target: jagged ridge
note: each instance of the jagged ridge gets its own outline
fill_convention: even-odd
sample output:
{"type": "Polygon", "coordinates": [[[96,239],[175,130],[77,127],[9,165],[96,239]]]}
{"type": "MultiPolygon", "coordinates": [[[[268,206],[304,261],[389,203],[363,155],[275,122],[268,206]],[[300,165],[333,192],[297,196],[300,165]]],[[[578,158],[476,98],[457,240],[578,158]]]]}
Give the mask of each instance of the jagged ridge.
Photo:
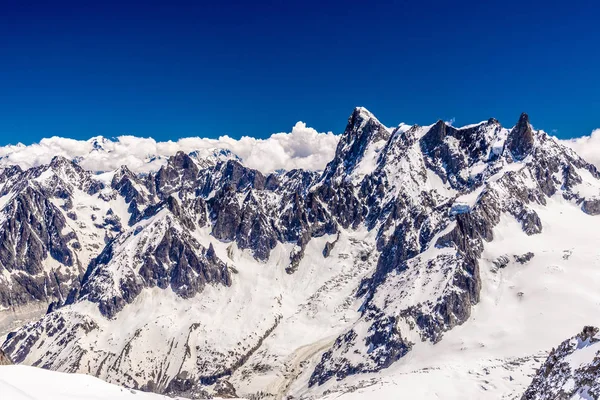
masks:
{"type": "MultiPolygon", "coordinates": [[[[317,253],[328,258],[342,235],[351,236],[363,229],[373,234],[373,260],[359,258],[358,264],[371,268],[354,293],[361,303],[359,318],[343,330],[321,358],[310,379],[311,386],[359,372],[373,372],[387,367],[413,349],[414,333],[422,340],[439,341],[445,332],[469,318],[472,306],[480,300],[479,259],[485,242],[493,241],[493,228],[504,214],[514,216],[528,235],[538,234],[544,225],[531,205],[545,205],[548,198],[558,194],[594,215],[597,201],[582,185],[600,186],[596,169],[540,131],[534,131],[524,113],[512,131],[504,128],[494,119],[466,128],[454,128],[440,121],[432,126],[388,129],[362,107],[352,113],[333,159],[321,175],[299,170],[265,176],[235,160],[219,161],[209,167],[180,152],[156,173],[139,178],[123,167],[113,175],[109,186],[97,184],[79,190],[108,203],[120,199],[124,213],[112,224],[114,211],[103,218],[116,236],[108,237],[105,249],[97,252],[78,285],[56,306],[68,305],[13,335],[2,347],[18,362],[35,362],[46,367],[78,371],[86,360],[87,372],[137,388],[164,391],[174,379],[220,376],[243,358],[243,354],[195,354],[196,370],[182,368],[192,354],[189,343],[193,325],[186,329],[187,338],[171,337],[170,348],[189,349],[175,357],[169,350],[169,361],[183,361],[178,370],[154,357],[150,374],[133,365],[128,341],[126,354],[131,360],[123,365],[123,349],[99,350],[94,342],[80,345],[74,356],[60,355],[67,338],[74,339],[80,330],[64,314],[80,312],[85,334],[104,335],[104,317],[118,321],[121,312],[151,288],[168,289],[181,299],[218,298],[217,292],[235,283],[240,255],[248,251],[258,264],[282,267],[288,275],[302,274],[303,259],[315,256],[306,249],[321,238],[333,237],[317,253]],[[100,315],[89,314],[88,303],[95,304],[100,315]],[[140,372],[135,376],[124,376],[129,369],[140,372]],[[55,336],[57,328],[65,333],[55,336]],[[209,286],[210,294],[202,293],[209,286]]],[[[262,323],[252,319],[251,331],[266,332],[280,309],[272,296],[273,308],[262,323]]],[[[238,344],[246,349],[255,345],[257,338],[243,337],[238,344]]],[[[134,331],[131,341],[146,333],[134,331]]],[[[75,202],[67,194],[65,204],[75,202]]]]}

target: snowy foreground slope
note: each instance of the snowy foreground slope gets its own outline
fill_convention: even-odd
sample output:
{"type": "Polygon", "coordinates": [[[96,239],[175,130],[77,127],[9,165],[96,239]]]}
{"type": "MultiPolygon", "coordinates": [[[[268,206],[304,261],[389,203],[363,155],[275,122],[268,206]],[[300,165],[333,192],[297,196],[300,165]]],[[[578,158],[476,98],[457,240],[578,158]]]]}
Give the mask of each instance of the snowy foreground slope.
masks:
{"type": "Polygon", "coordinates": [[[47,314],[10,333],[1,348],[14,362],[58,371],[85,373],[125,387],[183,397],[200,398],[221,393],[255,399],[318,398],[520,398],[551,348],[586,325],[598,325],[600,270],[598,215],[600,211],[600,175],[595,167],[545,133],[534,130],[524,113],[513,128],[504,128],[494,119],[457,129],[441,121],[429,126],[386,128],[365,108],[355,109],[333,157],[322,173],[298,170],[264,175],[226,152],[209,159],[179,152],[155,173],[137,176],[126,168],[96,176],[68,159],[56,158],[50,164],[26,170],[10,167],[0,174],[0,233],[5,239],[0,245],[0,304],[13,313],[36,304],[51,304],[47,314]]]}
{"type": "Polygon", "coordinates": [[[163,400],[168,398],[164,396],[136,391],[109,384],[93,377],[79,374],[67,374],[25,366],[0,366],[0,395],[3,400],[96,400],[104,399],[119,400],[163,400]]]}

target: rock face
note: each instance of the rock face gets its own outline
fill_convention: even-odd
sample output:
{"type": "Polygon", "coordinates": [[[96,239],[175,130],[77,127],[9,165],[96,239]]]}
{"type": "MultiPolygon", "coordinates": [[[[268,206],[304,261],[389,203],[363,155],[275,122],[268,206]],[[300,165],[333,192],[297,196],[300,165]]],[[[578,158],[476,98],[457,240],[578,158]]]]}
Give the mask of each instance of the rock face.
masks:
{"type": "MultiPolygon", "coordinates": [[[[331,315],[350,309],[354,301],[360,301],[359,315],[327,334],[337,338],[320,350],[320,357],[308,381],[313,386],[359,373],[380,371],[414,350],[415,340],[439,342],[447,331],[467,321],[481,294],[480,262],[485,244],[494,240],[494,228],[503,218],[517,223],[528,236],[544,231],[543,210],[554,195],[594,215],[590,187],[600,189],[600,175],[596,168],[542,132],[534,132],[525,113],[511,131],[494,119],[459,129],[439,121],[431,126],[386,128],[365,108],[357,108],[352,114],[334,156],[322,174],[298,170],[265,175],[230,157],[207,163],[192,154],[176,153],[158,172],[138,177],[122,166],[107,184],[66,160],[26,171],[12,167],[1,174],[3,205],[0,232],[9,244],[0,249],[0,267],[11,279],[0,282],[0,301],[8,305],[36,300],[55,301],[47,316],[18,330],[1,346],[13,360],[46,368],[89,373],[129,387],[171,394],[205,394],[205,388],[219,382],[224,395],[237,393],[229,378],[238,372],[268,369],[255,359],[263,355],[264,343],[277,335],[280,324],[298,324],[299,315],[313,317],[327,306],[328,293],[347,284],[346,299],[331,315]]],[[[513,268],[509,255],[497,260],[497,268],[513,268]]],[[[525,264],[531,257],[525,253],[514,260],[525,264]]]]}
{"type": "Polygon", "coordinates": [[[360,107],[355,109],[350,117],[346,128],[338,145],[334,159],[327,167],[324,176],[328,178],[350,173],[355,170],[363,159],[369,147],[382,143],[386,143],[390,136],[388,129],[384,126],[366,109],[360,107]]]}
{"type": "Polygon", "coordinates": [[[508,136],[506,146],[508,150],[515,160],[522,160],[528,155],[529,155],[534,145],[534,136],[532,128],[529,122],[528,114],[522,113],[519,120],[508,136]]]}
{"type": "Polygon", "coordinates": [[[535,400],[568,399],[578,398],[583,399],[600,399],[600,337],[598,328],[590,326],[585,326],[581,333],[561,343],[557,348],[552,350],[547,360],[537,372],[531,384],[522,396],[522,400],[535,400]]]}
{"type": "Polygon", "coordinates": [[[96,239],[120,231],[118,218],[107,213],[108,206],[104,210],[96,209],[77,210],[79,204],[74,204],[74,196],[78,194],[80,198],[96,196],[103,187],[102,183],[92,179],[91,175],[70,161],[55,156],[49,165],[22,171],[18,168],[10,168],[3,171],[0,177],[0,195],[3,199],[0,215],[0,271],[4,272],[0,282],[0,306],[8,308],[22,306],[32,302],[49,302],[66,298],[70,290],[78,287],[79,282],[92,255],[100,250],[96,239]],[[78,214],[89,210],[92,215],[86,215],[85,221],[77,219],[78,214]]]}
{"type": "Polygon", "coordinates": [[[524,264],[530,261],[535,256],[533,252],[527,252],[527,253],[520,255],[514,255],[514,257],[515,261],[521,264],[524,264]]]}
{"type": "Polygon", "coordinates": [[[587,199],[582,202],[582,210],[588,214],[592,215],[596,215],[600,214],[600,199],[594,198],[592,199],[587,199]]]}
{"type": "Polygon", "coordinates": [[[501,256],[499,257],[493,261],[494,266],[499,269],[501,268],[505,268],[509,263],[510,261],[508,257],[506,256],[501,256]]]}
{"type": "Polygon", "coordinates": [[[1,350],[0,351],[0,366],[5,365],[11,365],[13,364],[9,357],[1,350]]]}
{"type": "Polygon", "coordinates": [[[232,384],[228,381],[226,381],[228,380],[218,381],[215,387],[215,394],[220,397],[223,398],[236,398],[238,397],[236,393],[235,389],[232,384]]]}
{"type": "MultiPolygon", "coordinates": [[[[161,238],[148,245],[153,238],[149,238],[146,231],[139,232],[134,240],[126,235],[110,243],[99,256],[91,264],[83,280],[79,297],[98,304],[103,316],[113,317],[128,303],[132,302],[140,293],[144,287],[158,287],[162,289],[169,288],[183,298],[192,297],[201,291],[207,283],[220,283],[227,286],[231,286],[231,278],[226,264],[217,257],[212,246],[207,249],[203,247],[184,231],[168,215],[159,229],[164,230],[161,238]],[[123,277],[116,283],[109,268],[122,268],[123,277]],[[142,264],[136,272],[124,266],[133,264],[132,255],[142,264]],[[116,290],[109,290],[117,284],[116,290]]],[[[67,304],[72,303],[76,298],[70,298],[67,304]]]]}

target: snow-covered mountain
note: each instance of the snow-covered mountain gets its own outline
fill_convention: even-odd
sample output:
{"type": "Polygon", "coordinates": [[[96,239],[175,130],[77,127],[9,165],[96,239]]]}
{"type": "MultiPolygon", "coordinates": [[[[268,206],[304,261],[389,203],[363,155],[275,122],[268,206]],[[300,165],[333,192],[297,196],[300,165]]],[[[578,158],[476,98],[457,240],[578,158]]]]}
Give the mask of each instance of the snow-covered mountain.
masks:
{"type": "Polygon", "coordinates": [[[1,349],[15,362],[66,372],[86,373],[129,388],[197,398],[229,387],[236,395],[255,398],[316,398],[370,396],[393,397],[394,387],[407,387],[415,397],[459,398],[464,392],[479,398],[520,397],[547,349],[593,318],[600,303],[596,220],[600,210],[600,175],[595,167],[546,133],[533,129],[525,113],[510,130],[493,119],[458,129],[441,121],[429,126],[384,127],[367,109],[357,107],[351,115],[333,157],[322,173],[301,170],[264,174],[229,156],[207,159],[197,154],[176,153],[156,172],[138,176],[126,167],[97,176],[63,157],[33,169],[6,168],[0,176],[0,234],[5,238],[0,245],[0,303],[14,314],[33,305],[51,303],[49,313],[9,334],[1,349]]]}
{"type": "Polygon", "coordinates": [[[548,358],[538,371],[531,384],[523,395],[522,400],[578,399],[600,399],[600,374],[598,370],[600,365],[600,336],[598,327],[586,326],[581,333],[561,343],[557,348],[552,350],[548,358]]]}

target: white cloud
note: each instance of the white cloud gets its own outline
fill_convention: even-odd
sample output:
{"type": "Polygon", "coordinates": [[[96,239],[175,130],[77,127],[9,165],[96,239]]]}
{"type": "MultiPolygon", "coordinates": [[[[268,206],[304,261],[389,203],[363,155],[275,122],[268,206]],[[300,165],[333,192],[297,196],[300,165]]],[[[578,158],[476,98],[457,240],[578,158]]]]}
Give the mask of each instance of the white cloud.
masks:
{"type": "Polygon", "coordinates": [[[590,134],[592,135],[566,140],[561,140],[562,143],[570,147],[584,159],[589,162],[600,168],[600,129],[596,129],[590,134]]]}
{"type": "MultiPolygon", "coordinates": [[[[165,163],[167,158],[181,151],[188,153],[196,151],[201,155],[210,155],[215,149],[226,149],[241,158],[246,166],[268,173],[281,169],[288,170],[299,168],[310,170],[322,170],[334,156],[339,136],[332,133],[320,133],[298,121],[289,133],[277,133],[264,140],[246,136],[236,140],[226,135],[216,139],[194,137],[184,138],[174,141],[158,142],[151,138],[143,138],[126,135],[110,140],[100,137],[85,141],[58,137],[45,138],[38,143],[26,146],[21,144],[15,145],[0,146],[0,166],[17,165],[26,168],[49,163],[54,156],[59,155],[71,159],[78,159],[82,167],[94,172],[110,171],[124,165],[137,172],[148,172],[156,170],[165,163]],[[98,150],[93,149],[96,141],[102,148],[98,150]]],[[[596,129],[589,136],[559,141],[571,148],[586,160],[600,168],[600,129],[596,129]]]]}
{"type": "Polygon", "coordinates": [[[99,137],[84,141],[55,137],[43,139],[38,143],[27,146],[21,144],[0,147],[0,165],[20,165],[23,169],[47,163],[57,154],[70,159],[78,159],[83,168],[96,172],[113,170],[124,164],[132,170],[139,172],[147,172],[158,169],[164,163],[166,158],[180,151],[188,152],[197,151],[201,154],[209,154],[215,149],[226,149],[241,158],[246,166],[268,173],[280,169],[288,170],[298,168],[313,170],[322,170],[334,156],[339,137],[330,132],[320,133],[298,121],[290,133],[277,133],[264,140],[251,137],[243,137],[238,140],[225,136],[215,139],[193,137],[180,139],[176,141],[158,142],[151,138],[142,138],[131,136],[120,136],[113,141],[99,137]],[[94,140],[103,147],[99,150],[94,150],[94,140]]]}

